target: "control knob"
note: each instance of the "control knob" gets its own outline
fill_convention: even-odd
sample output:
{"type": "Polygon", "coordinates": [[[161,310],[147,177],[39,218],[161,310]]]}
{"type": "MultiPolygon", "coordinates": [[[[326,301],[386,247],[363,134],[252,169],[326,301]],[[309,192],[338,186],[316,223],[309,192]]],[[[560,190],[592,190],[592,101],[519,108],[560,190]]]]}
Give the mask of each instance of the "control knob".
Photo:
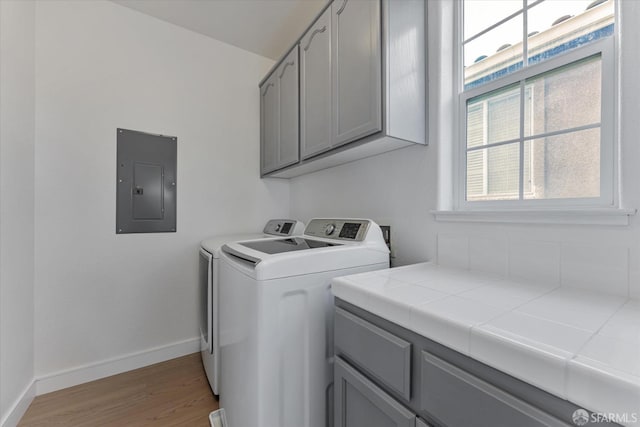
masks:
{"type": "Polygon", "coordinates": [[[336,228],[335,224],[328,224],[325,228],[325,235],[329,236],[334,233],[334,232],[336,228]]]}

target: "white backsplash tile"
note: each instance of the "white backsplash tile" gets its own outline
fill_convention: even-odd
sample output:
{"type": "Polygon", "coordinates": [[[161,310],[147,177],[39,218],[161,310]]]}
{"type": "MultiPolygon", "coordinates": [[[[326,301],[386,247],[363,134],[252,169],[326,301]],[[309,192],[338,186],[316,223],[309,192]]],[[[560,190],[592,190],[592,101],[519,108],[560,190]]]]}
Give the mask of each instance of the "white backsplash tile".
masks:
{"type": "Polygon", "coordinates": [[[467,235],[462,234],[440,233],[437,237],[437,256],[438,264],[443,266],[467,269],[469,268],[469,239],[467,235]]]}
{"type": "Polygon", "coordinates": [[[508,246],[506,236],[484,235],[471,235],[469,238],[469,266],[471,270],[492,273],[504,276],[507,274],[507,259],[508,261],[507,250],[508,246]]]}
{"type": "Polygon", "coordinates": [[[561,251],[561,281],[562,285],[589,290],[593,290],[626,297],[629,293],[629,255],[627,247],[613,247],[589,245],[570,243],[563,243],[561,251]]]}
{"type": "Polygon", "coordinates": [[[509,242],[508,260],[509,258],[509,276],[516,279],[552,284],[560,284],[560,244],[557,242],[539,241],[523,240],[513,240],[509,242]]]}
{"type": "MultiPolygon", "coordinates": [[[[563,286],[588,290],[623,297],[629,297],[640,301],[640,247],[628,247],[622,241],[618,247],[613,241],[606,241],[601,245],[591,242],[587,244],[578,242],[579,234],[569,242],[561,242],[562,239],[552,240],[552,234],[546,233],[536,238],[533,233],[525,234],[498,229],[494,232],[463,230],[457,231],[451,230],[437,234],[437,265],[468,270],[472,273],[490,274],[514,280],[539,284],[543,286],[563,286]]],[[[415,279],[410,283],[418,283],[415,279]]]]}

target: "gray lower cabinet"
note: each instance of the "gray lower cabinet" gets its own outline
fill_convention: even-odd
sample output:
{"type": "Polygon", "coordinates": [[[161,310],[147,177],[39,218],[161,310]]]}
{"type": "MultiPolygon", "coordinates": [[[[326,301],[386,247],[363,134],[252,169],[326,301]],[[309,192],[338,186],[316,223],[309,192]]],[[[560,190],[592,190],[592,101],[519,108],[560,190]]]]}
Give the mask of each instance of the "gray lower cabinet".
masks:
{"type": "MultiPolygon", "coordinates": [[[[335,367],[334,386],[335,427],[408,426],[427,427],[426,420],[434,427],[574,427],[572,417],[578,406],[526,383],[480,362],[341,300],[336,298],[334,330],[335,367]]],[[[619,426],[614,423],[589,423],[587,427],[619,426]]]]}
{"type": "Polygon", "coordinates": [[[326,151],[332,147],[332,140],[331,115],[332,111],[331,80],[331,9],[329,8],[323,13],[302,38],[300,42],[300,138],[301,156],[303,160],[326,151]]]}
{"type": "Polygon", "coordinates": [[[335,367],[334,385],[335,389],[335,412],[334,427],[416,427],[416,415],[395,400],[354,368],[340,358],[336,358],[335,367]]]}
{"type": "Polygon", "coordinates": [[[297,44],[273,71],[260,87],[261,133],[261,175],[266,174],[298,162],[299,158],[299,70],[298,48],[297,44]]]}
{"type": "Polygon", "coordinates": [[[380,1],[362,0],[335,0],[331,6],[332,22],[333,98],[333,128],[334,144],[338,146],[380,131],[382,130],[382,102],[381,98],[382,84],[381,70],[382,66],[380,12],[381,5],[380,1]]]}

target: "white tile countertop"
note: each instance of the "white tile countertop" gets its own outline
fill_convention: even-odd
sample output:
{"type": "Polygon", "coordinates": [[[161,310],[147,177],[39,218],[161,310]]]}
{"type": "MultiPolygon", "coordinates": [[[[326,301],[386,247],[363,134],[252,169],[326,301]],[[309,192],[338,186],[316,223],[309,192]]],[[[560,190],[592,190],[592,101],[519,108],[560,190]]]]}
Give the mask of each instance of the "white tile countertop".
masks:
{"type": "Polygon", "coordinates": [[[626,414],[629,421],[620,424],[640,427],[640,419],[633,423],[633,416],[640,418],[640,301],[616,296],[562,286],[520,282],[487,274],[443,267],[428,262],[408,266],[341,277],[332,280],[332,291],[335,296],[522,380],[592,411],[602,413],[626,414]]]}

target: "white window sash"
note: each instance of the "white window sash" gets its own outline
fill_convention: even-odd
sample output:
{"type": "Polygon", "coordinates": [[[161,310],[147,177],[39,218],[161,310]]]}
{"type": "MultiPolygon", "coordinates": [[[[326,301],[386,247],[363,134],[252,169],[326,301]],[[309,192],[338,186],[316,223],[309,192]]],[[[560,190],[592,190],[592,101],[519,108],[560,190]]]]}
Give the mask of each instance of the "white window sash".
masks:
{"type": "MultiPolygon", "coordinates": [[[[458,210],[483,210],[487,211],[523,209],[572,208],[598,208],[617,207],[618,199],[616,191],[616,169],[615,160],[617,153],[615,134],[615,90],[617,77],[615,65],[615,51],[614,36],[601,39],[542,62],[527,66],[517,71],[474,88],[463,91],[463,74],[464,70],[461,45],[462,27],[461,4],[457,13],[459,26],[456,33],[458,50],[456,69],[458,93],[458,136],[454,154],[458,166],[452,169],[458,173],[454,177],[454,200],[458,210]],[[523,199],[524,184],[520,182],[520,200],[474,201],[466,201],[466,158],[467,154],[466,139],[466,112],[468,100],[511,85],[522,84],[526,80],[597,54],[601,54],[601,110],[600,133],[600,196],[595,198],[523,199]]],[[[534,139],[530,137],[524,137],[524,109],[521,104],[520,115],[520,138],[511,142],[519,142],[521,146],[520,153],[520,180],[523,181],[524,141],[534,139]]],[[[566,133],[567,129],[561,129],[557,133],[566,133]]],[[[597,127],[592,124],[585,127],[597,127]]],[[[536,137],[550,136],[545,134],[536,137]]],[[[525,101],[522,95],[521,103],[525,101]]]]}

